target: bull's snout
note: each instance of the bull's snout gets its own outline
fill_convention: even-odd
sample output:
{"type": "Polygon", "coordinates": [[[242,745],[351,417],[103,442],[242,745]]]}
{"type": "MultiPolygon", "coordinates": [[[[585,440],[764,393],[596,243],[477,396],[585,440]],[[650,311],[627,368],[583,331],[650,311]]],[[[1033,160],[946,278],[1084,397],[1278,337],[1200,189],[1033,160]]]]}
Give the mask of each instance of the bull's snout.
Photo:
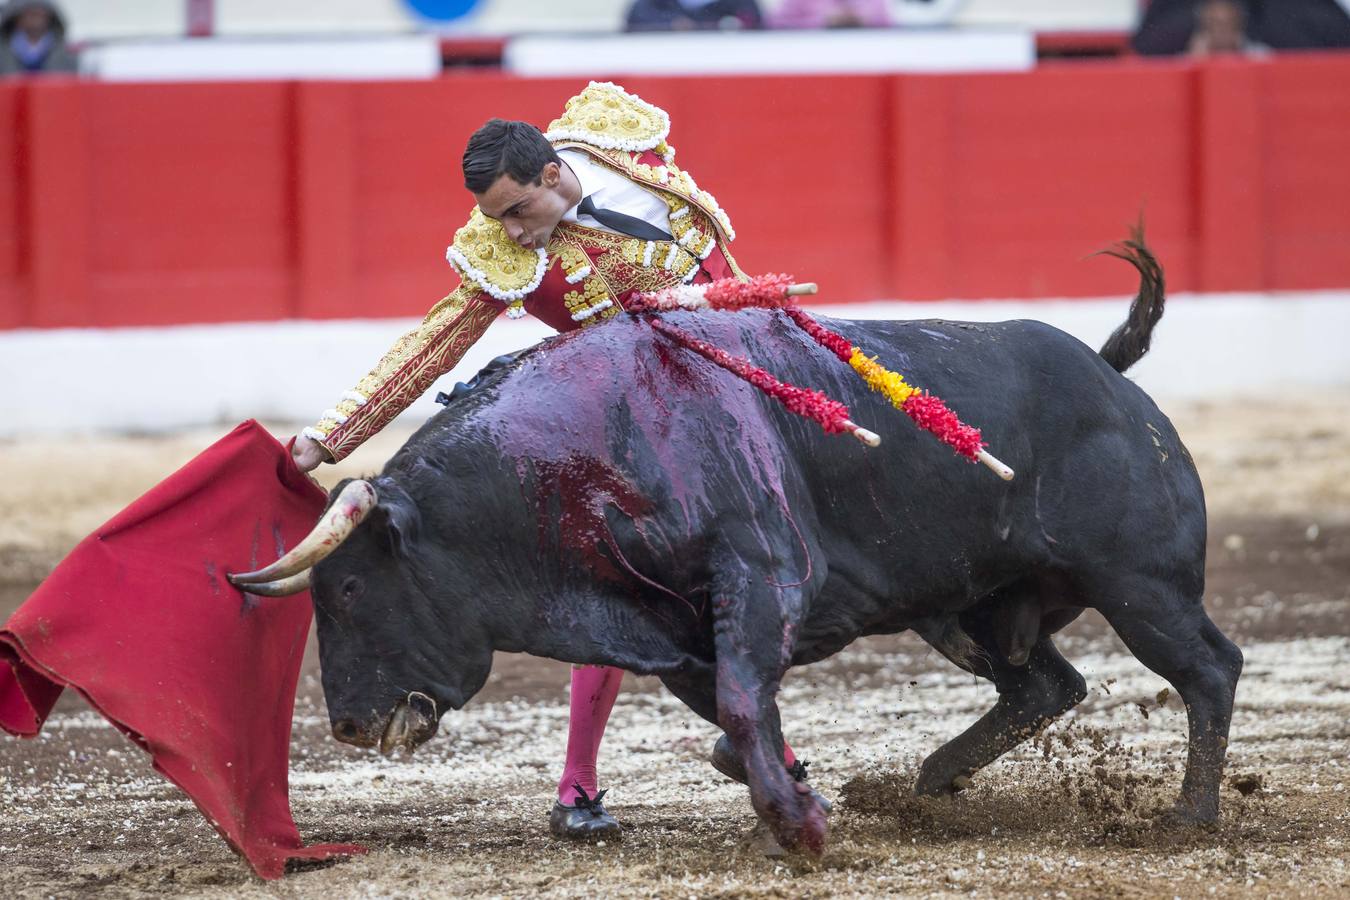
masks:
{"type": "Polygon", "coordinates": [[[365,736],[362,728],[355,722],[349,719],[343,719],[334,724],[332,730],[333,736],[340,742],[356,746],[367,747],[372,746],[376,743],[375,738],[365,736]]]}
{"type": "Polygon", "coordinates": [[[435,701],[428,695],[420,692],[410,692],[405,699],[397,705],[379,740],[380,753],[387,755],[396,749],[402,749],[411,752],[435,734],[438,724],[435,701]]]}
{"type": "Polygon", "coordinates": [[[355,719],[345,718],[337,720],[332,727],[333,737],[340,742],[364,748],[377,747],[386,755],[396,749],[411,751],[434,735],[438,726],[437,705],[429,695],[419,692],[410,692],[405,699],[398,701],[391,713],[383,720],[363,725],[355,719]]]}

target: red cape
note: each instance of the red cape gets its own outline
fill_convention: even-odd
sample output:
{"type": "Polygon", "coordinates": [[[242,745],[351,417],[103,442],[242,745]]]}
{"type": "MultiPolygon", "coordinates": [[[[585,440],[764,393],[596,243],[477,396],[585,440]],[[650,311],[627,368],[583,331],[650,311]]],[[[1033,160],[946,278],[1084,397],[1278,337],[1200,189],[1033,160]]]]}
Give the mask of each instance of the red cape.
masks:
{"type": "Polygon", "coordinates": [[[185,791],[218,832],[264,878],[279,878],[288,858],[317,859],[364,850],[354,845],[303,845],[291,815],[288,796],[288,755],[296,686],[312,613],[308,592],[281,599],[243,595],[225,580],[225,573],[253,570],[275,559],[308,532],[322,511],[326,495],[291,463],[290,454],[256,422],[242,424],[82,541],[0,630],[0,694],[0,727],[17,736],[35,737],[64,687],[72,687],[130,739],[152,754],[154,767],[185,791]]]}

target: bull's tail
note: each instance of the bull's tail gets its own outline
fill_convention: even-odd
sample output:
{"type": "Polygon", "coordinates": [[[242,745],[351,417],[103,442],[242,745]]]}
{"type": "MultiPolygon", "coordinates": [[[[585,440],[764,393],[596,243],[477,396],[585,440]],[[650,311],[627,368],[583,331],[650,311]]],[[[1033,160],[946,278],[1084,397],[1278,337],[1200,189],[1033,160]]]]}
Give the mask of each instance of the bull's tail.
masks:
{"type": "Polygon", "coordinates": [[[1150,350],[1152,331],[1163,314],[1165,299],[1165,282],[1162,268],[1150,249],[1145,245],[1142,223],[1133,228],[1130,238],[1112,247],[1098,252],[1125,260],[1134,266],[1140,273],[1140,289],[1131,305],[1127,319],[1108,339],[1099,353],[1116,371],[1124,373],[1150,350]]]}

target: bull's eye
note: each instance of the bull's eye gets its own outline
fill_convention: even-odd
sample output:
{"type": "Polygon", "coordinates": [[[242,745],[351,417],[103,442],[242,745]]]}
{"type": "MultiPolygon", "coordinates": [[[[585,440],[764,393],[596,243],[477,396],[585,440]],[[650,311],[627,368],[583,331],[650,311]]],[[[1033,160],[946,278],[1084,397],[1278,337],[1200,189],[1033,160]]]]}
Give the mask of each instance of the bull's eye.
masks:
{"type": "Polygon", "coordinates": [[[341,584],[341,593],[344,601],[349,603],[356,600],[360,595],[363,589],[363,583],[359,578],[353,575],[349,575],[344,578],[341,584]]]}

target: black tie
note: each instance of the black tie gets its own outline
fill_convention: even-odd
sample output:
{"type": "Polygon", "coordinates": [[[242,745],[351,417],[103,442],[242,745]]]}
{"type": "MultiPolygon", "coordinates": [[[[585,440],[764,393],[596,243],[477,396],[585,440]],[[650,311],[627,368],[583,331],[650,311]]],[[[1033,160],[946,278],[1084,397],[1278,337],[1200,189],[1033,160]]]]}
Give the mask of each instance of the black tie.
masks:
{"type": "Polygon", "coordinates": [[[639,218],[612,210],[597,208],[591,196],[586,196],[578,206],[578,213],[590,216],[602,224],[620,233],[650,241],[667,241],[671,239],[671,235],[659,228],[639,218]]]}

